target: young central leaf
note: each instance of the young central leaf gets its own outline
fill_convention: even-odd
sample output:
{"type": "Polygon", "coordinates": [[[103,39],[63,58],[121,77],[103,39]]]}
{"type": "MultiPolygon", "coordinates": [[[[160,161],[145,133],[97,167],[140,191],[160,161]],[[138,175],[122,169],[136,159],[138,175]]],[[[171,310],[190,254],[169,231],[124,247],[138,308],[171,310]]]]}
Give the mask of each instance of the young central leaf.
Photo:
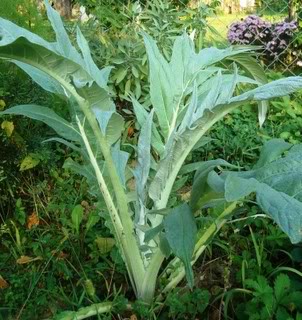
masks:
{"type": "Polygon", "coordinates": [[[191,263],[192,256],[194,251],[195,243],[196,239],[197,229],[194,217],[189,205],[185,203],[173,209],[169,215],[165,218],[164,222],[164,226],[166,233],[166,237],[173,253],[184,263],[186,274],[187,279],[190,287],[193,287],[194,280],[192,268],[191,263]]]}

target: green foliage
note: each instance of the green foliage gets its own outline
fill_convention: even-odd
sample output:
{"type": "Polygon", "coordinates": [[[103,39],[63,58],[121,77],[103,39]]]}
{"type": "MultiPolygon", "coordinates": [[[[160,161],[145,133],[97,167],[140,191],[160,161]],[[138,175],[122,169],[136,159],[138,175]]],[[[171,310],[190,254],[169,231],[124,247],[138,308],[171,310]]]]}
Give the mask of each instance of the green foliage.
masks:
{"type": "MultiPolygon", "coordinates": [[[[300,188],[300,179],[299,171],[300,163],[299,144],[295,147],[278,139],[273,139],[266,143],[262,148],[259,160],[252,170],[238,173],[225,171],[222,175],[218,176],[213,170],[208,172],[202,177],[202,181],[216,194],[224,194],[225,201],[230,202],[236,201],[242,199],[252,193],[256,192],[256,201],[263,211],[270,215],[273,219],[290,238],[293,243],[297,243],[301,241],[300,224],[302,205],[301,207],[300,188]],[[279,158],[285,151],[289,151],[285,158],[279,158]]],[[[195,178],[192,194],[195,195],[194,188],[199,189],[200,181],[197,185],[198,172],[195,178]]],[[[202,202],[201,206],[208,205],[209,200],[206,198],[206,202],[202,202]]],[[[211,162],[204,163],[210,166],[211,162]]],[[[213,166],[218,166],[215,162],[213,166]]]]}
{"type": "Polygon", "coordinates": [[[245,282],[247,288],[251,290],[253,298],[244,304],[240,304],[237,308],[237,317],[239,318],[243,317],[250,320],[255,319],[268,319],[268,318],[280,320],[291,319],[299,319],[302,310],[301,307],[302,291],[295,291],[288,275],[280,273],[276,278],[274,282],[274,286],[270,286],[266,278],[262,276],[258,276],[256,280],[247,279],[245,282]]]}
{"type": "MultiPolygon", "coordinates": [[[[120,138],[124,119],[116,112],[107,83],[111,68],[98,69],[92,58],[88,43],[78,28],[77,33],[77,43],[80,53],[72,44],[57,13],[46,3],[49,18],[56,34],[57,41],[51,43],[5,20],[0,20],[2,38],[0,44],[0,57],[9,59],[28,74],[47,91],[58,94],[67,102],[70,117],[63,117],[50,110],[30,104],[2,111],[1,115],[7,116],[10,111],[15,114],[25,115],[45,122],[64,138],[56,139],[77,152],[76,161],[70,159],[66,165],[86,178],[91,187],[91,192],[106,223],[114,237],[125,263],[132,287],[137,297],[150,304],[154,298],[158,272],[165,257],[164,247],[172,249],[176,257],[167,263],[167,271],[160,277],[161,283],[168,283],[162,293],[169,292],[186,274],[192,286],[193,280],[190,264],[194,263],[236,208],[237,201],[255,190],[261,198],[260,206],[271,215],[295,243],[300,239],[297,230],[299,224],[288,227],[283,205],[277,197],[267,197],[268,192],[275,192],[294,207],[293,215],[298,215],[301,203],[293,197],[300,185],[285,183],[276,188],[275,181],[262,181],[261,176],[279,169],[281,164],[291,160],[298,161],[301,153],[300,146],[293,147],[284,158],[275,160],[262,156],[259,160],[267,164],[248,172],[221,175],[212,171],[201,175],[215,195],[222,192],[231,203],[216,206],[208,211],[207,223],[201,225],[194,244],[196,229],[193,215],[200,215],[200,208],[191,208],[186,204],[171,206],[171,195],[185,180],[179,175],[185,159],[212,126],[232,110],[251,101],[262,101],[292,93],[302,87],[302,78],[294,77],[274,81],[264,85],[258,80],[264,76],[260,68],[256,68],[257,77],[243,76],[243,70],[250,69],[248,75],[255,74],[255,61],[248,58],[253,49],[239,47],[220,50],[213,47],[196,52],[193,41],[185,34],[176,38],[169,60],[149,35],[143,34],[150,70],[150,100],[153,108],[146,108],[133,98],[134,108],[140,130],[136,150],[137,156],[134,170],[128,167],[128,155],[120,138]],[[246,190],[240,185],[232,190],[233,177],[246,180],[246,190]],[[239,54],[238,65],[243,66],[242,71],[235,63],[231,67],[222,63],[229,60],[235,61],[239,54]],[[275,202],[273,211],[267,204],[267,198],[275,202]],[[131,189],[129,184],[135,180],[135,187],[131,189]],[[281,219],[274,210],[283,213],[281,219]],[[247,57],[243,65],[242,60],[243,54],[247,57]]],[[[74,207],[79,202],[76,198],[60,218],[63,239],[59,244],[64,244],[67,239],[77,239],[82,249],[84,241],[94,234],[93,229],[99,224],[95,220],[90,223],[90,233],[83,222],[87,219],[82,205],[74,207]]],[[[94,288],[93,276],[81,276],[85,294],[92,300],[96,297],[94,290],[87,290],[87,283],[94,288]]],[[[86,317],[97,313],[97,305],[93,305],[70,315],[86,317]]],[[[24,249],[18,226],[14,225],[17,248],[21,253],[24,249]]],[[[77,268],[64,272],[64,280],[70,279],[77,268]]],[[[111,311],[112,304],[102,305],[104,312],[111,311]]],[[[41,255],[27,261],[38,261],[41,255]]],[[[92,258],[98,257],[97,252],[92,252],[92,258]]],[[[277,156],[281,155],[282,148],[278,148],[277,156]]],[[[253,245],[258,248],[252,233],[253,245]]],[[[257,261],[259,265],[259,252],[257,248],[257,261]]],[[[93,249],[98,243],[90,243],[93,249]]],[[[104,249],[99,254],[107,254],[104,249]]],[[[202,208],[209,203],[203,202],[202,208]]]]}
{"type": "Polygon", "coordinates": [[[7,217],[6,223],[1,222],[0,232],[1,242],[1,276],[8,281],[9,287],[1,290],[0,301],[2,307],[0,311],[0,318],[8,319],[16,317],[20,311],[22,319],[40,319],[65,309],[73,309],[75,305],[79,307],[89,304],[91,300],[86,284],[86,278],[90,279],[96,289],[96,293],[100,299],[106,300],[110,294],[114,295],[113,288],[110,287],[108,279],[116,272],[119,274],[114,281],[118,288],[124,280],[123,276],[125,269],[117,252],[99,251],[96,246],[97,235],[111,236],[100,217],[93,198],[88,196],[86,181],[66,170],[57,168],[42,168],[39,175],[29,175],[26,182],[21,181],[25,196],[21,193],[22,198],[16,202],[15,212],[7,217]],[[76,234],[72,220],[72,212],[79,201],[84,209],[82,222],[79,229],[79,234],[76,234]],[[36,226],[29,228],[29,219],[34,209],[40,220],[36,226]],[[15,263],[22,255],[41,259],[25,264],[15,263]],[[50,175],[45,174],[42,169],[50,171],[50,175]],[[25,310],[20,310],[24,302],[25,310]],[[90,221],[93,216],[93,226],[90,221]],[[91,226],[87,228],[88,222],[91,226]]]}
{"type": "Polygon", "coordinates": [[[1,16],[25,28],[44,36],[47,36],[48,25],[43,16],[42,8],[38,4],[38,0],[2,0],[0,4],[0,8],[1,16]]]}
{"type": "Polygon", "coordinates": [[[262,0],[260,3],[261,4],[259,8],[258,7],[259,12],[263,13],[264,12],[270,13],[272,14],[283,13],[287,12],[288,6],[286,2],[284,1],[263,0],[262,0]]]}
{"type": "Polygon", "coordinates": [[[164,0],[148,1],[143,5],[129,3],[129,6],[113,5],[95,7],[94,13],[100,22],[96,24],[92,21],[88,21],[87,25],[83,25],[84,33],[92,39],[92,55],[99,66],[110,65],[114,66],[110,79],[111,88],[121,100],[130,100],[130,96],[133,96],[148,107],[150,105],[147,58],[146,50],[139,32],[145,31],[156,40],[159,47],[162,51],[167,59],[170,57],[175,37],[181,35],[184,31],[193,32],[195,29],[195,39],[198,50],[204,46],[204,40],[205,34],[208,29],[207,18],[212,15],[217,4],[206,5],[202,2],[195,8],[178,7],[174,2],[164,0]],[[93,27],[93,35],[88,31],[93,27]],[[97,27],[100,33],[94,32],[97,27]],[[100,39],[104,46],[99,45],[100,39]]]}
{"type": "Polygon", "coordinates": [[[194,318],[198,315],[203,313],[207,307],[209,303],[210,297],[210,293],[206,290],[197,289],[192,292],[188,292],[182,293],[178,290],[176,290],[170,293],[167,298],[166,303],[169,308],[169,318],[174,319],[182,319],[185,317],[189,317],[194,318]]]}
{"type": "MultiPolygon", "coordinates": [[[[301,143],[301,138],[300,129],[302,124],[300,113],[299,102],[301,95],[299,92],[293,95],[277,99],[270,102],[268,112],[267,119],[261,129],[257,123],[256,106],[245,105],[234,111],[212,127],[208,134],[211,139],[203,146],[194,150],[192,154],[188,157],[187,161],[196,162],[202,160],[209,160],[221,158],[227,161],[245,168],[250,169],[257,159],[259,155],[260,145],[271,138],[279,138],[284,139],[288,142],[294,144],[301,143]]],[[[268,77],[274,79],[279,79],[282,75],[271,72],[268,77]]]]}
{"type": "MultiPolygon", "coordinates": [[[[44,179],[45,171],[41,170],[43,167],[47,170],[61,164],[67,150],[62,148],[57,144],[42,144],[43,141],[51,136],[53,131],[40,122],[30,122],[27,118],[13,118],[7,115],[0,123],[1,124],[5,121],[13,124],[14,130],[10,136],[7,135],[4,129],[0,128],[0,139],[1,143],[0,158],[0,165],[2,168],[5,179],[0,180],[0,188],[2,192],[0,196],[0,211],[3,217],[9,216],[14,209],[15,202],[19,197],[24,183],[28,183],[32,178],[33,173],[39,179],[44,179]],[[30,170],[20,171],[26,162],[34,157],[34,162],[40,162],[35,168],[30,170]]],[[[65,102],[53,95],[47,95],[41,88],[36,85],[21,71],[17,69],[12,65],[1,63],[0,84],[0,96],[5,105],[2,109],[3,110],[10,106],[23,103],[32,103],[49,105],[55,110],[61,112],[65,116],[65,112],[61,110],[65,102]]],[[[30,160],[27,164],[33,164],[30,160]]]]}

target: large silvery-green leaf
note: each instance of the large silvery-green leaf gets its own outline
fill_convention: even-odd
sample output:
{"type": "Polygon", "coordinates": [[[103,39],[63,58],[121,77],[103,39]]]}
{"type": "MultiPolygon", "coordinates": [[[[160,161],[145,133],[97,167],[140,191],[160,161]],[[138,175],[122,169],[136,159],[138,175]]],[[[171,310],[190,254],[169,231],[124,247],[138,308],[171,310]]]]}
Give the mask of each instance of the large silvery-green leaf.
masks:
{"type": "Polygon", "coordinates": [[[235,56],[241,53],[247,52],[251,52],[252,51],[250,47],[231,47],[224,49],[220,49],[213,47],[209,47],[211,48],[206,48],[200,51],[196,56],[196,58],[194,62],[195,66],[196,67],[200,68],[204,68],[214,64],[223,60],[230,57],[235,56]]]}
{"type": "Polygon", "coordinates": [[[294,147],[292,152],[290,148],[291,145],[279,139],[275,139],[266,143],[262,149],[259,161],[252,170],[240,172],[223,172],[220,177],[224,181],[225,199],[229,202],[236,201],[244,198],[252,193],[256,193],[256,200],[261,209],[270,216],[289,237],[294,244],[302,241],[302,148],[294,147]],[[287,154],[283,157],[280,156],[287,150],[287,154]]]}
{"type": "MultiPolygon", "coordinates": [[[[103,89],[93,84],[93,80],[87,72],[82,67],[71,60],[69,60],[62,56],[58,55],[55,51],[51,51],[44,47],[31,43],[32,37],[28,39],[24,38],[18,38],[13,43],[8,46],[2,46],[2,41],[0,41],[0,58],[7,59],[14,63],[19,61],[19,66],[32,77],[32,79],[44,88],[51,92],[62,94],[70,98],[74,92],[73,84],[80,86],[76,92],[85,99],[88,100],[90,105],[106,110],[113,110],[114,106],[107,92],[103,89]]],[[[1,31],[1,20],[0,18],[0,33],[1,31]]],[[[14,27],[18,28],[15,24],[14,27]]]]}
{"type": "Polygon", "coordinates": [[[84,56],[84,59],[71,44],[58,13],[47,4],[47,8],[48,16],[56,33],[57,38],[57,42],[50,43],[36,35],[6,20],[0,18],[0,58],[5,59],[17,64],[32,77],[32,79],[48,91],[63,94],[69,98],[76,93],[73,86],[75,86],[78,94],[88,101],[90,105],[106,110],[114,110],[114,106],[107,92],[103,88],[110,72],[110,67],[97,72],[92,60],[89,60],[89,54],[87,46],[85,47],[84,40],[81,42],[84,56]],[[97,84],[103,85],[101,88],[97,84]]]}
{"type": "Polygon", "coordinates": [[[177,37],[174,43],[170,64],[170,67],[173,72],[174,76],[174,82],[175,92],[181,93],[184,89],[184,85],[189,81],[191,81],[193,69],[189,70],[188,66],[195,54],[194,43],[187,34],[177,37]]]}
{"type": "Polygon", "coordinates": [[[68,94],[62,85],[57,81],[52,78],[46,73],[42,71],[37,68],[30,65],[29,64],[14,60],[13,63],[15,64],[30,76],[34,82],[35,81],[38,84],[45,90],[51,93],[58,94],[56,95],[67,96],[68,98],[68,94]]]}
{"type": "MultiPolygon", "coordinates": [[[[237,54],[239,55],[232,56],[227,58],[227,60],[230,60],[243,67],[244,70],[260,83],[265,85],[268,81],[265,71],[255,58],[249,55],[243,54],[237,54]]],[[[268,108],[268,102],[266,101],[259,101],[258,104],[258,117],[260,126],[261,128],[266,118],[266,116],[268,108]]]]}
{"type": "MultiPolygon", "coordinates": [[[[279,139],[273,139],[265,144],[261,151],[260,158],[259,160],[252,170],[243,172],[233,173],[232,174],[245,179],[249,179],[253,178],[262,183],[264,183],[272,187],[278,191],[283,192],[301,201],[302,201],[302,153],[299,145],[293,146],[279,139]],[[282,157],[281,156],[286,150],[286,156],[282,157]]],[[[223,174],[227,176],[227,173],[223,174]]]]}
{"type": "Polygon", "coordinates": [[[231,102],[247,101],[252,100],[258,101],[263,100],[268,100],[273,98],[278,97],[284,96],[294,92],[302,88],[302,77],[296,76],[298,77],[290,77],[283,79],[278,80],[265,84],[247,92],[235,97],[231,99],[231,102]]]}
{"type": "MultiPolygon", "coordinates": [[[[36,72],[36,68],[44,74],[56,81],[62,86],[67,87],[73,81],[84,84],[92,80],[86,72],[81,67],[81,66],[70,60],[60,55],[54,51],[51,45],[47,46],[49,47],[38,45],[32,42],[32,37],[31,35],[27,38],[16,38],[14,42],[8,45],[3,45],[4,41],[0,41],[0,58],[12,61],[12,62],[17,61],[28,65],[26,72],[30,75],[31,71],[30,67],[34,68],[33,72],[36,72]]],[[[0,19],[0,34],[2,33],[3,29],[2,19],[0,19]]],[[[19,27],[15,25],[10,26],[14,29],[19,27]]],[[[32,77],[34,81],[38,78],[32,77]]]]}
{"type": "Polygon", "coordinates": [[[197,229],[194,217],[192,212],[190,208],[187,204],[183,204],[183,205],[173,208],[163,221],[164,225],[166,237],[173,253],[184,263],[185,268],[186,272],[186,277],[191,288],[194,283],[193,271],[191,265],[191,261],[195,245],[196,237],[197,233],[197,229]]]}
{"type": "MultiPolygon", "coordinates": [[[[232,75],[228,70],[208,66],[220,61],[225,58],[235,56],[251,50],[250,48],[229,49],[223,50],[212,48],[196,54],[190,39],[185,35],[176,40],[170,63],[161,55],[154,41],[148,42],[149,55],[154,61],[157,57],[161,63],[154,66],[155,62],[149,64],[151,73],[162,74],[170,79],[172,74],[177,91],[173,91],[161,86],[161,82],[150,77],[150,86],[157,86],[157,96],[168,96],[173,113],[172,118],[167,118],[170,133],[161,132],[165,139],[164,153],[160,154],[161,158],[158,166],[156,175],[150,186],[149,195],[155,202],[155,208],[160,209],[165,207],[169,193],[180,169],[186,157],[194,146],[212,125],[233,109],[240,105],[243,101],[232,101],[232,96],[237,85],[241,83],[248,83],[259,85],[258,81],[238,74],[236,66],[232,75]],[[209,52],[213,56],[207,56],[209,52]]],[[[141,118],[145,110],[139,113],[140,109],[134,103],[134,109],[141,118]]],[[[154,107],[157,115],[165,110],[164,106],[157,110],[158,104],[154,107]]],[[[152,136],[152,146],[155,140],[152,136]]],[[[163,125],[159,122],[161,129],[163,125]]]]}
{"type": "MultiPolygon", "coordinates": [[[[195,122],[191,123],[191,127],[180,133],[176,132],[170,138],[166,146],[166,156],[162,158],[158,166],[157,173],[150,186],[149,195],[155,202],[156,209],[162,209],[166,204],[167,196],[171,190],[178,173],[186,157],[194,146],[213,124],[220,120],[224,116],[245,102],[254,100],[259,101],[272,98],[284,94],[289,94],[302,87],[302,77],[292,77],[264,85],[238,96],[232,98],[224,104],[215,105],[215,102],[212,104],[210,113],[207,108],[200,114],[200,118],[196,117],[195,122]]],[[[198,106],[195,113],[198,114],[198,106]]],[[[180,124],[179,128],[183,128],[180,124]]]]}
{"type": "Polygon", "coordinates": [[[30,38],[32,43],[46,48],[47,49],[51,50],[56,51],[56,49],[53,43],[50,43],[45,40],[39,36],[23,28],[19,27],[10,21],[2,18],[0,18],[0,45],[2,46],[6,46],[11,44],[20,38],[30,38]]]}
{"type": "MultiPolygon", "coordinates": [[[[178,125],[180,115],[186,107],[185,102],[187,95],[193,91],[193,85],[195,81],[198,87],[202,87],[203,83],[221,69],[210,66],[228,57],[251,51],[251,48],[230,48],[222,50],[215,48],[207,48],[198,53],[195,52],[194,44],[187,34],[177,38],[175,41],[170,62],[162,55],[154,40],[150,37],[144,34],[144,39],[149,61],[150,75],[150,88],[151,102],[155,110],[158,122],[161,129],[161,133],[167,141],[178,125]]],[[[217,96],[215,100],[208,96],[208,102],[204,105],[204,109],[215,106],[215,101],[221,93],[219,88],[214,88],[211,84],[208,89],[212,89],[212,94],[217,96]]],[[[223,90],[229,94],[232,93],[232,89],[227,91],[223,90]]],[[[249,79],[250,82],[258,83],[255,80],[249,79]]],[[[212,84],[219,86],[216,81],[212,84]]],[[[233,87],[238,83],[234,82],[233,87]]],[[[227,80],[225,84],[230,83],[227,80]]]]}
{"type": "MultiPolygon", "coordinates": [[[[197,120],[193,128],[188,128],[184,131],[180,133],[177,132],[171,137],[169,142],[166,146],[165,155],[158,164],[157,172],[149,188],[149,195],[155,202],[156,209],[161,209],[166,206],[166,202],[178,173],[182,166],[186,158],[195,145],[213,124],[220,120],[223,116],[232,110],[241,103],[233,104],[220,106],[210,112],[206,109],[202,117],[197,120]]],[[[183,129],[183,126],[178,127],[183,129]]]]}
{"type": "Polygon", "coordinates": [[[114,143],[120,138],[121,134],[124,129],[124,120],[122,116],[121,116],[117,113],[113,113],[110,119],[106,128],[106,136],[107,140],[110,145],[114,143]]]}
{"type": "Polygon", "coordinates": [[[257,202],[263,211],[273,218],[273,219],[279,226],[289,237],[292,243],[298,243],[302,241],[302,203],[293,197],[283,192],[277,190],[267,184],[260,182],[253,178],[249,179],[240,178],[235,175],[229,175],[226,180],[225,188],[226,192],[226,200],[231,202],[241,199],[253,192],[255,192],[257,202]]]}
{"type": "Polygon", "coordinates": [[[104,111],[98,108],[93,108],[93,110],[99,124],[100,128],[102,131],[106,136],[107,141],[110,146],[116,142],[121,136],[121,134],[124,129],[124,120],[122,116],[121,116],[117,113],[113,111],[104,111]]]}
{"type": "Polygon", "coordinates": [[[266,74],[263,68],[253,56],[245,54],[237,54],[233,56],[229,56],[225,59],[231,61],[242,67],[249,74],[256,80],[260,83],[264,84],[268,82],[266,74]]]}
{"type": "Polygon", "coordinates": [[[33,119],[38,120],[43,122],[49,126],[53,129],[60,135],[66,139],[73,141],[77,141],[77,142],[81,141],[81,136],[77,129],[70,123],[69,123],[58,115],[52,110],[46,107],[35,105],[18,105],[1,112],[0,111],[0,115],[19,115],[26,116],[33,119]]]}
{"type": "Polygon", "coordinates": [[[264,146],[262,147],[259,159],[254,167],[255,170],[255,168],[259,168],[275,160],[280,157],[283,153],[292,147],[293,146],[289,143],[288,143],[281,139],[272,139],[264,144],[264,146]]]}
{"type": "Polygon", "coordinates": [[[77,93],[82,97],[88,101],[90,106],[95,109],[99,109],[103,111],[114,111],[116,110],[115,105],[105,89],[100,88],[96,83],[91,84],[93,85],[87,85],[83,87],[79,88],[77,86],[77,93]]]}
{"type": "Polygon", "coordinates": [[[151,147],[152,125],[154,112],[154,108],[147,116],[145,121],[141,128],[141,130],[138,141],[137,152],[137,165],[134,171],[136,192],[137,193],[136,214],[136,220],[139,225],[146,225],[146,187],[149,176],[150,169],[151,165],[151,147]]]}

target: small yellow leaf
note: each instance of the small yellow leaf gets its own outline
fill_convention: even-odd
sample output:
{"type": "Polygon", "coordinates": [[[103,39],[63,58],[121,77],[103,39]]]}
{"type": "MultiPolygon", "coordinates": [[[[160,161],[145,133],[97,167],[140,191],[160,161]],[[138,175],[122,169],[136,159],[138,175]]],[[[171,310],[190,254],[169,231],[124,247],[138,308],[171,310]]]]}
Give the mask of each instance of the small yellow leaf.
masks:
{"type": "Polygon", "coordinates": [[[4,109],[6,106],[6,104],[4,100],[0,99],[0,111],[4,110],[4,109]]]}
{"type": "Polygon", "coordinates": [[[13,122],[9,121],[3,121],[1,125],[1,127],[5,132],[8,137],[10,137],[12,134],[14,130],[14,126],[13,122]]]}
{"type": "Polygon", "coordinates": [[[35,167],[39,164],[40,160],[33,154],[25,157],[22,161],[20,165],[20,171],[22,171],[30,169],[35,167]]]}
{"type": "Polygon", "coordinates": [[[27,222],[27,228],[30,229],[35,226],[39,225],[39,221],[40,223],[38,215],[37,216],[36,212],[34,212],[28,217],[27,222]]]}
{"type": "Polygon", "coordinates": [[[30,263],[37,260],[42,260],[42,257],[39,256],[34,258],[27,256],[22,256],[16,261],[18,265],[19,264],[25,264],[30,263]]]}
{"type": "Polygon", "coordinates": [[[9,287],[9,285],[7,281],[0,275],[0,289],[5,289],[9,287]]]}
{"type": "Polygon", "coordinates": [[[109,253],[115,244],[115,240],[113,238],[109,238],[97,237],[95,240],[96,243],[101,254],[109,253]]]}

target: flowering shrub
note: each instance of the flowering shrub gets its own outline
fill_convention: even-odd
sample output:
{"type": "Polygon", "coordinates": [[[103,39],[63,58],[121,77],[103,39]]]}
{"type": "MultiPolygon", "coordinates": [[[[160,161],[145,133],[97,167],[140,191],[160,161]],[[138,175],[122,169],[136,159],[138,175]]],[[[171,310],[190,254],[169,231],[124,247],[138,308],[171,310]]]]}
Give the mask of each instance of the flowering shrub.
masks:
{"type": "Polygon", "coordinates": [[[267,43],[271,37],[271,23],[267,22],[263,20],[259,17],[255,15],[251,15],[246,18],[238,22],[234,22],[230,27],[228,33],[228,39],[231,44],[248,44],[263,45],[263,43],[267,43]]]}
{"type": "Polygon", "coordinates": [[[276,57],[281,54],[285,52],[288,47],[290,47],[295,31],[297,31],[298,27],[296,20],[291,22],[280,22],[272,26],[271,35],[271,39],[266,45],[266,49],[271,56],[275,56],[276,57]]]}
{"type": "Polygon", "coordinates": [[[275,24],[266,21],[255,15],[251,15],[238,22],[234,22],[230,27],[227,35],[229,43],[242,45],[249,44],[264,46],[264,52],[268,60],[275,59],[273,60],[282,59],[288,56],[292,48],[292,42],[296,32],[298,29],[298,24],[296,21],[288,22],[283,21],[275,24]]]}

